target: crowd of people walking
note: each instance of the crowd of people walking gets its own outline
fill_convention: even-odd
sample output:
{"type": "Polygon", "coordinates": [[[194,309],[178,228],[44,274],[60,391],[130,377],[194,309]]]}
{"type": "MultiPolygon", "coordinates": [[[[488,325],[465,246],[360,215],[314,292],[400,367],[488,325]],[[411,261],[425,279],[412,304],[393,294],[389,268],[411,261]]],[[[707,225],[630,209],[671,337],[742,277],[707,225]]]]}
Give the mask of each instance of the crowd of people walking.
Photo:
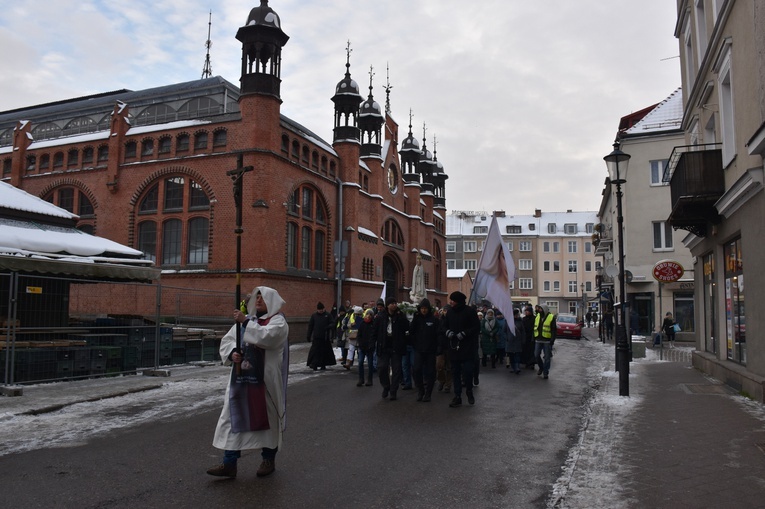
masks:
{"type": "Polygon", "coordinates": [[[501,310],[468,305],[466,295],[454,291],[444,307],[425,298],[406,314],[399,306],[397,299],[391,297],[355,306],[348,302],[330,311],[320,302],[309,321],[306,338],[311,344],[306,366],[315,371],[323,371],[338,364],[349,372],[356,366],[358,387],[372,387],[376,375],[381,388],[381,398],[396,401],[400,390],[417,390],[417,402],[430,402],[434,391],[452,393],[451,407],[461,407],[465,395],[468,404],[475,404],[474,387],[480,384],[480,370],[504,368],[519,376],[524,369],[536,369],[539,376],[548,380],[556,331],[555,315],[544,306],[512,309],[513,317],[507,318],[501,310]],[[341,353],[338,359],[335,353],[338,348],[341,353]]]}

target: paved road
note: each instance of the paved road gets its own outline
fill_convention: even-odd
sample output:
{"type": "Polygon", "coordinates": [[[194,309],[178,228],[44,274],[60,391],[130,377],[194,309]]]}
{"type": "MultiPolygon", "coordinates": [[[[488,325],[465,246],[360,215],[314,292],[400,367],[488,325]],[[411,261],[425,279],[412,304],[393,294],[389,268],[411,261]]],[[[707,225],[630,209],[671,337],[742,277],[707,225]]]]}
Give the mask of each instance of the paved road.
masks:
{"type": "MultiPolygon", "coordinates": [[[[288,398],[288,426],[283,447],[277,458],[277,474],[262,480],[255,476],[260,457],[254,450],[242,457],[237,480],[218,480],[205,475],[205,468],[219,461],[220,453],[210,445],[219,407],[198,406],[200,398],[222,393],[218,376],[204,394],[190,393],[187,401],[175,402],[175,408],[187,405],[187,412],[175,411],[171,417],[138,422],[135,426],[95,434],[95,438],[60,441],[59,446],[0,456],[0,507],[35,507],[185,507],[259,506],[276,508],[361,506],[369,508],[408,507],[545,507],[551,489],[579,432],[586,401],[612,357],[612,349],[593,342],[559,340],[549,381],[528,370],[517,377],[504,368],[483,370],[475,407],[448,408],[451,395],[435,393],[432,403],[416,403],[414,392],[400,391],[398,401],[381,400],[379,386],[356,388],[356,375],[336,367],[323,374],[302,373],[306,378],[290,386],[288,398]]],[[[131,413],[147,411],[138,397],[135,402],[112,412],[114,419],[128,419],[131,413]]],[[[63,415],[54,413],[38,416],[26,426],[49,426],[63,415]]]]}

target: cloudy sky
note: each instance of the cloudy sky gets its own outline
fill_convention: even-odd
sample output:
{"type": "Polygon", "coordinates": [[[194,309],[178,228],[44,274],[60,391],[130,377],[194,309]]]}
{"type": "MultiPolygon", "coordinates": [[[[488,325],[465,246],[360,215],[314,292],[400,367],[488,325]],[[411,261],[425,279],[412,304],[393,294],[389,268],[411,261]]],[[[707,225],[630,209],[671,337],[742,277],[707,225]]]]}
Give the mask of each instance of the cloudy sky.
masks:
{"type": "MultiPolygon", "coordinates": [[[[384,105],[387,65],[390,74],[392,116],[400,125],[402,140],[408,130],[411,107],[415,136],[421,141],[425,122],[429,150],[437,138],[437,156],[449,176],[446,192],[448,210],[504,210],[513,214],[531,214],[536,207],[546,211],[597,210],[606,170],[602,157],[610,152],[620,117],[664,100],[680,85],[678,41],[674,37],[676,0],[384,0],[270,0],[269,5],[281,16],[283,30],[291,37],[283,52],[282,112],[328,140],[332,140],[334,86],[344,75],[346,40],[352,42],[351,74],[367,95],[370,66],[374,66],[374,97],[384,105]]],[[[199,79],[204,65],[209,10],[212,14],[212,72],[238,85],[241,47],[234,35],[258,0],[28,0],[6,4],[0,12],[0,64],[0,111],[125,88],[135,90],[199,79]]]]}

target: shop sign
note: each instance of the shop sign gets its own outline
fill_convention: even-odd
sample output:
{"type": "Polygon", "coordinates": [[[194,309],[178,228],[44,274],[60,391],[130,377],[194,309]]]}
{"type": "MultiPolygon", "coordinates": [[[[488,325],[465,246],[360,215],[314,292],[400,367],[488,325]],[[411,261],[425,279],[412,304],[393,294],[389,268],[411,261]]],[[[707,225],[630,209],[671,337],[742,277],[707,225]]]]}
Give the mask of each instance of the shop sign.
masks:
{"type": "Polygon", "coordinates": [[[684,272],[682,265],[675,261],[669,260],[663,260],[656,263],[652,271],[654,279],[655,279],[661,283],[670,283],[678,281],[683,276],[684,272]]]}

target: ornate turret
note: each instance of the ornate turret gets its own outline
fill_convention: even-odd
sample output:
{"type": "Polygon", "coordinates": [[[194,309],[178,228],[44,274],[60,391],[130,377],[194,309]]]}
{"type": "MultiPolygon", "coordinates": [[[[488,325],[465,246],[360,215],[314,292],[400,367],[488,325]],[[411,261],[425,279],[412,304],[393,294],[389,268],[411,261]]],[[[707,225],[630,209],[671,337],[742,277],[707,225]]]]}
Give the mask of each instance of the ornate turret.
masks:
{"type": "Polygon", "coordinates": [[[260,6],[252,9],[249,15],[245,26],[239,28],[236,37],[242,44],[241,96],[252,94],[270,95],[280,99],[281,50],[289,38],[281,29],[280,17],[269,7],[267,0],[261,0],[260,6]]]}
{"type": "Polygon", "coordinates": [[[429,150],[427,149],[426,140],[426,127],[423,122],[423,142],[422,149],[419,155],[418,167],[418,171],[422,177],[422,182],[429,182],[432,175],[435,170],[436,165],[429,150]]]}
{"type": "Polygon", "coordinates": [[[334,143],[348,141],[360,143],[360,132],[358,125],[359,106],[363,99],[358,84],[351,78],[350,69],[350,54],[352,51],[350,47],[350,41],[348,41],[346,50],[347,54],[346,69],[345,77],[337,84],[335,95],[331,98],[335,105],[334,137],[333,139],[334,143]]]}
{"type": "Polygon", "coordinates": [[[434,203],[435,206],[445,207],[445,181],[449,178],[444,171],[443,164],[437,160],[437,148],[436,150],[437,143],[434,135],[433,147],[434,145],[433,156],[433,160],[435,164],[435,169],[430,179],[433,186],[433,192],[435,196],[434,203]]]}
{"type": "Polygon", "coordinates": [[[399,153],[401,160],[402,171],[404,180],[408,182],[420,182],[420,174],[416,171],[421,153],[418,140],[413,136],[412,127],[412,121],[413,115],[410,108],[409,121],[409,132],[407,137],[403,140],[399,153]]]}
{"type": "Polygon", "coordinates": [[[362,137],[361,157],[372,157],[382,159],[382,127],[384,123],[384,119],[380,105],[374,100],[372,91],[373,89],[372,82],[374,74],[372,65],[370,67],[370,74],[369,94],[368,99],[361,104],[358,122],[362,137]]]}

